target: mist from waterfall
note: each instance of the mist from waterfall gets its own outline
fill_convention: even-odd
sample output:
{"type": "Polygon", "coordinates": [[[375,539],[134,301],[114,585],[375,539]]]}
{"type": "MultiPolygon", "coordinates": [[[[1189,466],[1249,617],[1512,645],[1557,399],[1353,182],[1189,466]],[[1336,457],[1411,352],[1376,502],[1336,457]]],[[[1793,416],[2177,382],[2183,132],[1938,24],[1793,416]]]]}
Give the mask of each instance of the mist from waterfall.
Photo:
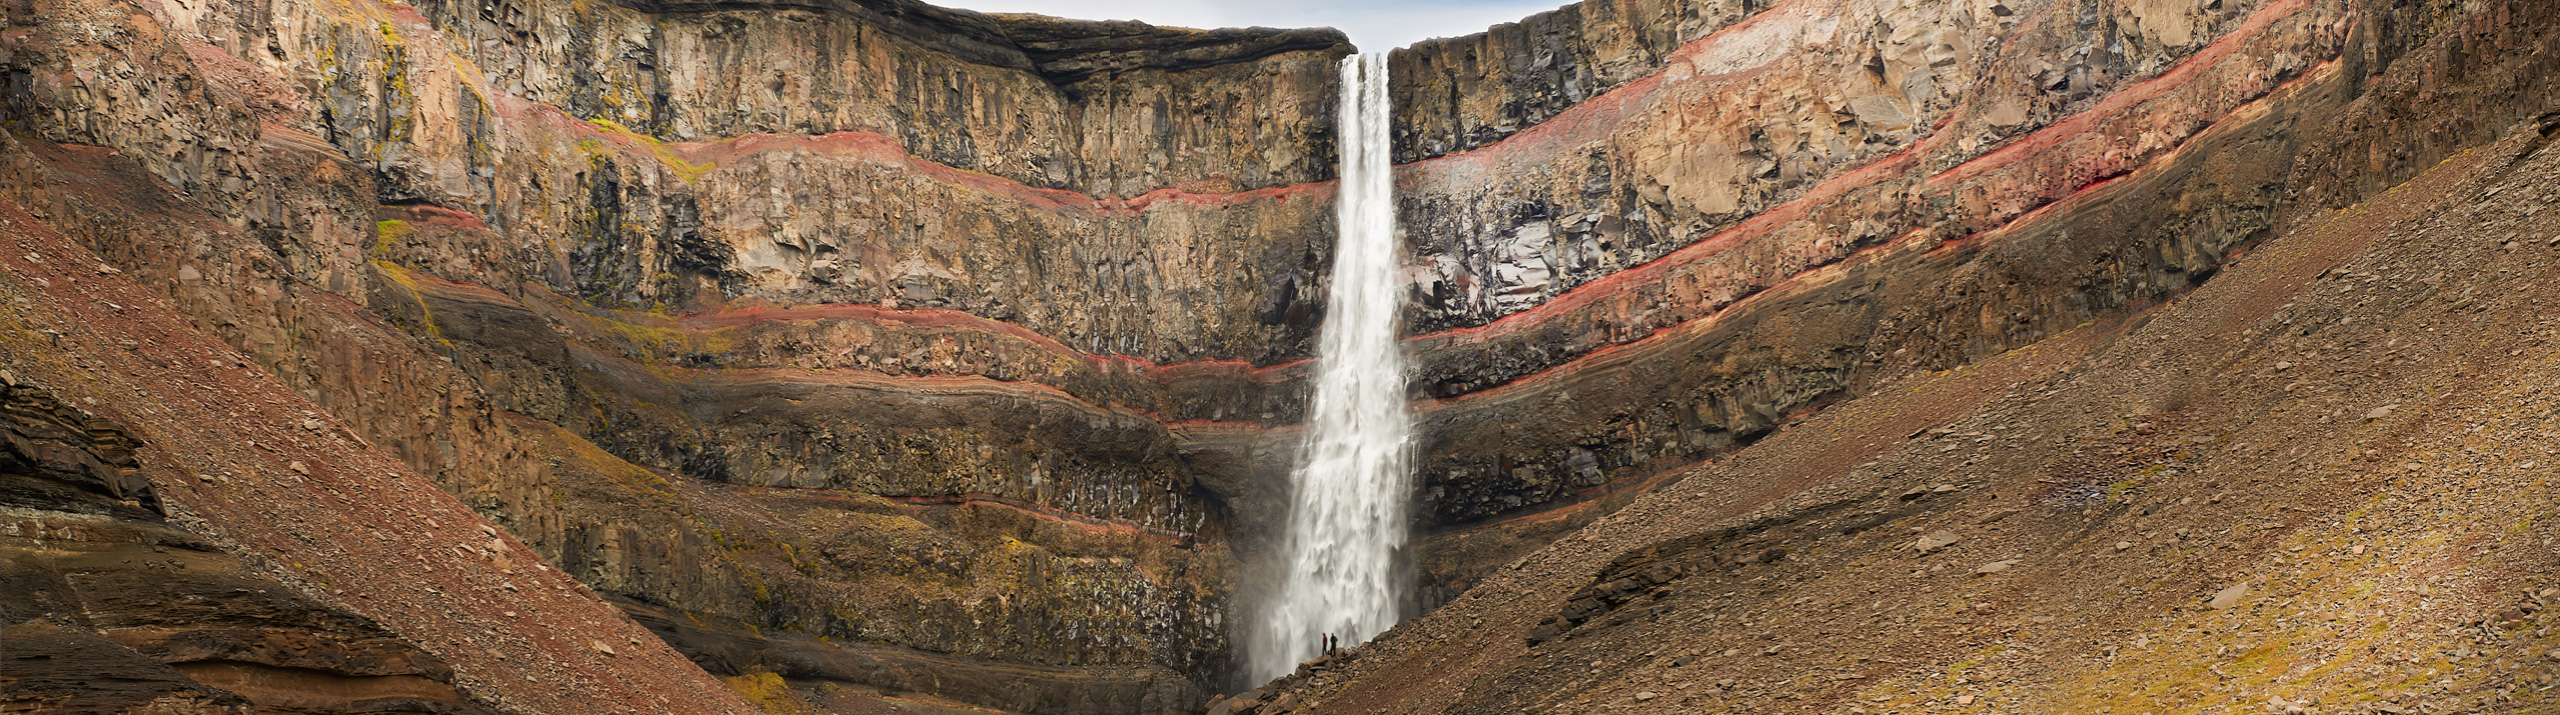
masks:
{"type": "Polygon", "coordinates": [[[1406,410],[1407,362],[1398,341],[1399,287],[1388,124],[1387,70],[1384,55],[1357,55],[1343,59],[1338,112],[1340,171],[1337,205],[1338,238],[1302,463],[1293,471],[1291,508],[1280,563],[1285,568],[1249,652],[1249,671],[1258,679],[1278,678],[1318,653],[1326,633],[1345,645],[1357,644],[1397,623],[1402,579],[1395,572],[1395,552],[1405,543],[1411,422],[1406,410]]]}

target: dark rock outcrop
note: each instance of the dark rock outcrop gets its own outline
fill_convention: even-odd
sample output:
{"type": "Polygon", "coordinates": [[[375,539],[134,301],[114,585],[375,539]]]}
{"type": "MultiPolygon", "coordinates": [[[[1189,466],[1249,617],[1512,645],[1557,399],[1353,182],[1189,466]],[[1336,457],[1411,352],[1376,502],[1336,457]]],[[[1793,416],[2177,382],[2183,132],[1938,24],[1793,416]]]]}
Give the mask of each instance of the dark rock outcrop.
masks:
{"type": "Polygon", "coordinates": [[[1662,71],[1665,62],[1681,47],[1778,4],[1772,0],[1651,0],[1620,2],[1590,1],[1570,4],[1467,36],[1427,40],[1390,53],[1396,119],[1394,133],[1396,162],[1409,163],[1479,149],[1548,121],[1590,99],[1662,71]]]}
{"type": "MultiPolygon", "coordinates": [[[[1145,708],[1188,709],[1228,673],[1235,534],[1259,534],[1278,484],[1252,476],[1286,456],[1250,431],[1296,419],[1291,376],[1318,326],[1327,249],[1333,61],[1349,49],[1330,31],[1190,31],[865,3],[807,7],[577,4],[342,6],[286,2],[227,3],[178,13],[106,14],[70,0],[11,18],[9,123],[27,137],[12,149],[5,190],[380,446],[596,589],[706,618],[933,655],[953,693],[995,693],[1016,677],[1078,679],[1086,669],[1156,683],[1145,708]],[[827,490],[854,503],[811,508],[799,490],[827,490]]],[[[788,653],[718,668],[723,676],[785,670],[788,653]]]]}
{"type": "MultiPolygon", "coordinates": [[[[2360,22],[2451,11],[2292,0],[2224,6],[2212,12],[2137,3],[2064,3],[2006,15],[1956,7],[1894,9],[1841,2],[1778,3],[1670,54],[1662,70],[1485,147],[1405,166],[1404,217],[1422,269],[1414,286],[1424,463],[1421,521],[1448,530],[1551,509],[1589,519],[1680,471],[1905,373],[1949,369],[2172,298],[2215,276],[2227,259],[2277,230],[2353,201],[2550,108],[2549,20],[2518,6],[2481,9],[2444,22],[2360,22]],[[2382,77],[2403,66],[2434,67],[2500,57],[2498,64],[2420,92],[2449,110],[2427,110],[2382,77]]],[[[1543,539],[1486,538],[1431,558],[1448,594],[1543,539]]],[[[1512,523],[1551,534],[1558,525],[1535,518],[1512,523]]]]}
{"type": "MultiPolygon", "coordinates": [[[[2560,114],[2540,114],[2345,210],[2294,223],[2171,304],[2107,320],[1954,370],[1889,381],[1710,464],[1498,570],[1447,606],[1257,691],[1254,712],[1392,713],[1689,712],[2348,710],[2535,711],[2549,707],[2560,590],[2544,576],[2560,565],[2547,461],[2560,431],[2552,385],[2560,337],[2547,310],[2560,283],[2560,217],[2542,208],[2560,199],[2560,114]]],[[[2443,65],[2403,58],[2339,118],[2394,105],[2443,65]]],[[[2478,30],[2530,15],[2493,8],[2418,46],[2435,53],[2499,34],[2478,30]]],[[[2309,141],[2310,145],[2416,147],[2437,139],[2347,133],[2309,141]]]]}
{"type": "MultiPolygon", "coordinates": [[[[477,576],[567,572],[757,702],[911,697],[1034,712],[1184,712],[1227,686],[1254,560],[1272,545],[1331,261],[1335,63],[1352,49],[1328,30],[1194,30],[943,9],[904,0],[684,2],[226,0],[182,5],[40,0],[11,8],[0,45],[0,195],[183,316],[312,405],[316,435],[391,457],[519,540],[471,549],[477,576]]],[[[1601,516],[1878,385],[1978,361],[2151,307],[2201,285],[2254,243],[2361,199],[2552,107],[2550,11],[2528,3],[2072,0],[1920,4],[1856,0],[1596,0],[1392,54],[1421,469],[1414,513],[1422,611],[1601,516]]],[[[160,503],[107,449],[93,465],[31,449],[4,493],[140,520],[160,503]]],[[[243,551],[326,548],[315,529],[235,508],[207,515],[208,529],[248,532],[243,551]]],[[[207,667],[140,678],[139,694],[219,698],[219,684],[284,676],[207,667]]],[[[1628,580],[1551,623],[1560,637],[1661,584],[1628,580]]],[[[518,672],[447,637],[412,636],[458,674],[518,672]]],[[[490,691],[533,711],[573,699],[512,679],[490,691]]],[[[406,634],[451,625],[407,609],[357,603],[406,634]]],[[[631,688],[640,697],[710,682],[691,670],[631,688]]],[[[727,707],[725,693],[674,709],[727,707]]]]}
{"type": "Polygon", "coordinates": [[[33,712],[102,713],[136,712],[495,713],[455,687],[451,668],[362,615],[314,601],[295,588],[236,559],[204,537],[168,524],[135,457],[141,441],[112,423],[62,402],[47,391],[0,372],[0,432],[7,442],[0,458],[0,599],[0,709],[33,712]]]}

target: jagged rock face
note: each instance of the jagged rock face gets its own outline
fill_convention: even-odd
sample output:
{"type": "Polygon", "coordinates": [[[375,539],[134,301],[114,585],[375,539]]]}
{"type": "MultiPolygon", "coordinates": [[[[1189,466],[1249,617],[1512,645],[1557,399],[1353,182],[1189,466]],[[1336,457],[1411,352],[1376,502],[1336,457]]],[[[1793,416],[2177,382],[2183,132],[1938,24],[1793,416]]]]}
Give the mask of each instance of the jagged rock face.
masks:
{"type": "Polygon", "coordinates": [[[1397,163],[1405,164],[1479,149],[1548,121],[1590,99],[1660,72],[1667,57],[1683,46],[1775,4],[1766,0],[1674,0],[1636,2],[1576,3],[1464,37],[1429,40],[1391,54],[1397,163]]]}
{"type": "MultiPolygon", "coordinates": [[[[1182,712],[1225,685],[1250,563],[1275,534],[1331,257],[1334,63],[1351,49],[1332,31],[1188,30],[951,11],[900,0],[776,4],[239,0],[190,4],[41,0],[7,16],[3,195],[124,273],[338,419],[722,676],[786,678],[803,700],[862,690],[1037,712],[1182,712]]],[[[1885,378],[1964,364],[2180,294],[2286,222],[2368,195],[2543,108],[2539,14],[2344,0],[1964,2],[1700,0],[1588,3],[1392,54],[1421,469],[1415,511],[1423,609],[1588,521],[1885,378]],[[2525,60],[2379,100],[2366,86],[2438,38],[2462,36],[2461,56],[2525,60]]]]}
{"type": "MultiPolygon", "coordinates": [[[[1517,563],[1444,608],[1257,692],[1229,712],[1481,713],[1979,711],[2025,712],[2410,710],[2534,712],[2550,708],[2560,661],[2549,655],[2560,618],[2549,460],[2560,440],[2552,385],[2560,334],[2546,308],[2560,283],[2560,147],[2560,111],[2524,121],[2353,206],[2291,223],[2199,288],[2140,316],[2108,320],[1957,370],[1892,382],[1707,466],[1517,563]]],[[[2440,64],[2505,36],[2547,47],[2560,18],[2540,8],[2478,6],[2367,82],[2341,117],[2399,117],[2423,94],[2455,106],[2503,102],[2516,71],[2540,75],[2548,54],[2516,51],[2446,82],[2440,64]]],[[[2322,129],[2302,156],[2375,159],[2371,146],[2417,151],[2436,140],[2354,120],[2322,129]]]]}
{"type": "MultiPolygon", "coordinates": [[[[2296,216],[2355,199],[2547,107],[2490,98],[2542,96],[2543,75],[2519,67],[2475,77],[2477,92],[2443,95],[2448,109],[2350,110],[2364,84],[2446,29],[2447,8],[2290,1],[2200,6],[2097,2],[1918,5],[1799,1],[1754,7],[1747,15],[1658,10],[1716,20],[1680,31],[1687,44],[1655,51],[1642,34],[1565,32],[1618,21],[1586,7],[1525,23],[1558,31],[1530,37],[1511,30],[1400,51],[1407,97],[1465,88],[1449,106],[1464,117],[1414,146],[1401,201],[1414,259],[1423,446],[1421,521],[1444,530],[1574,503],[1586,519],[1704,460],[1904,371],[1954,367],[2178,294],[2214,275],[2227,256],[2296,216]],[[1607,85],[1631,57],[1651,57],[1661,70],[1554,112],[1511,82],[1490,58],[1548,68],[1563,83],[1607,85]],[[2372,149],[2384,136],[2431,137],[2410,146],[2372,149]]],[[[1448,595],[1545,537],[1451,533],[1425,549],[1426,579],[1448,595]]],[[[2533,55],[2535,24],[2488,15],[2463,53],[2533,55]]],[[[1548,520],[1513,520],[1506,526],[1549,535],[1562,528],[1548,520]]]]}
{"type": "Polygon", "coordinates": [[[859,132],[890,137],[913,155],[943,166],[991,174],[1038,188],[1129,198],[1159,188],[1222,185],[1221,192],[1305,183],[1330,176],[1330,115],[1300,105],[1327,102],[1332,60],[1344,51],[1341,35],[1323,31],[1196,31],[1026,16],[985,16],[900,1],[787,5],[755,12],[703,3],[622,3],[606,6],[538,2],[421,4],[417,10],[441,32],[469,48],[458,58],[488,74],[489,87],[584,119],[610,121],[666,141],[705,141],[759,134],[812,135],[859,132]]]}
{"type": "Polygon", "coordinates": [[[39,33],[18,41],[29,127],[51,141],[134,148],[156,175],[274,238],[296,270],[339,292],[353,291],[373,243],[372,201],[331,195],[300,213],[257,195],[280,178],[248,157],[257,144],[322,140],[366,165],[378,203],[459,209],[504,235],[540,237],[532,243],[466,246],[418,261],[460,279],[508,287],[526,280],[609,307],[663,308],[729,300],[953,308],[1020,324],[1088,351],[1159,360],[1238,359],[1266,362],[1302,356],[1315,327],[1309,308],[1330,231],[1317,182],[1330,174],[1331,62],[1346,50],[1330,33],[1176,34],[1188,51],[1125,52],[1101,25],[1090,39],[1053,20],[1016,19],[1068,84],[1023,67],[980,64],[934,52],[921,39],[859,21],[860,14],[678,11],[669,20],[609,6],[520,8],[547,26],[511,28],[427,6],[358,19],[297,5],[217,6],[172,15],[170,29],[42,18],[79,29],[80,43],[39,33]],[[755,81],[713,98],[659,97],[656,85],[706,92],[750,74],[824,85],[771,91],[755,81]],[[808,118],[757,116],[764,111],[812,111],[808,118]],[[985,152],[1053,152],[1015,160],[985,152]],[[311,134],[259,130],[262,121],[311,134]],[[1212,240],[1246,232],[1263,241],[1212,240]],[[136,99],[102,104],[111,90],[136,99]],[[704,72],[660,80],[652,72],[704,72]],[[714,29],[747,21],[776,26],[714,29]]]}
{"type": "MultiPolygon", "coordinates": [[[[117,450],[99,451],[115,472],[137,469],[170,526],[102,531],[95,515],[65,516],[64,537],[186,546],[146,553],[117,546],[77,554],[46,544],[36,557],[73,599],[123,623],[216,622],[235,612],[306,621],[339,617],[298,612],[313,603],[349,618],[372,619],[401,643],[365,645],[363,651],[413,649],[451,666],[450,689],[498,711],[583,712],[597,709],[716,713],[750,708],[526,545],[557,530],[559,504],[550,499],[556,478],[507,446],[509,434],[448,365],[437,371],[412,339],[365,318],[345,299],[277,276],[277,251],[226,226],[108,149],[0,137],[0,236],[14,249],[0,273],[11,310],[0,313],[0,364],[97,417],[74,422],[117,450]],[[87,591],[132,568],[155,571],[134,587],[87,591]],[[533,536],[519,542],[476,516],[463,499],[533,536]],[[365,424],[394,441],[376,444],[346,425],[365,424]],[[189,255],[208,271],[179,270],[189,255]]],[[[173,681],[141,660],[63,633],[65,653],[134,673],[157,685],[120,695],[44,672],[46,696],[96,702],[113,712],[166,694],[172,705],[230,707],[198,696],[195,684],[247,697],[247,707],[282,696],[283,708],[437,707],[424,687],[400,674],[316,670],[330,655],[278,671],[258,647],[307,652],[337,626],[314,624],[309,649],[293,633],[207,636],[192,642],[244,652],[173,681]]],[[[164,659],[184,664],[204,659],[183,642],[164,659]]]]}
{"type": "Polygon", "coordinates": [[[314,601],[287,584],[251,568],[204,537],[170,525],[136,458],[142,442],[109,421],[63,402],[48,391],[0,372],[0,430],[7,440],[0,464],[0,575],[0,635],[8,644],[8,657],[0,660],[0,706],[31,712],[363,712],[486,713],[494,711],[456,689],[449,666],[363,616],[314,601]]]}
{"type": "Polygon", "coordinates": [[[11,18],[9,122],[30,138],[11,147],[8,193],[167,300],[570,574],[654,619],[672,645],[729,676],[777,671],[795,683],[945,696],[982,706],[1045,712],[1186,711],[1227,674],[1238,536],[1265,534],[1286,458],[1262,429],[1296,420],[1295,376],[1318,322],[1329,249],[1332,63],[1348,50],[1331,31],[1193,31],[952,12],[898,2],[767,9],[721,6],[212,4],[107,13],[99,3],[59,2],[11,18]]]}
{"type": "MultiPolygon", "coordinates": [[[[1676,259],[1664,269],[1667,306],[1639,306],[1615,328],[1640,334],[1731,302],[1812,266],[1835,262],[1848,253],[1925,227],[1952,238],[1997,227],[2066,190],[2163,155],[2209,123],[2338,53],[2346,38],[2331,30],[2344,6],[2233,5],[2200,20],[2164,10],[2183,30],[2157,30],[2165,21],[2022,22],[2016,11],[1957,6],[1905,8],[1843,3],[1785,3],[1669,53],[1660,72],[1494,150],[1414,166],[1418,189],[1407,194],[1422,264],[1432,266],[1414,321],[1428,330],[1479,325],[1534,308],[1579,286],[1713,239],[1745,244],[1754,232],[1780,233],[1709,268],[1676,259]],[[2144,133],[2119,138],[2112,126],[2080,142],[2112,151],[2069,167],[2072,148],[2014,144],[2035,134],[2057,142],[2085,132],[2056,123],[2078,114],[2144,133]],[[1851,210],[1863,196],[1837,196],[1896,179],[1930,182],[1851,210]],[[1978,161],[2002,147],[2051,163],[1997,177],[2007,158],[1978,161]],[[2109,51],[2068,60],[2056,48],[2103,47],[2109,51]],[[1780,207],[1816,212],[1822,224],[1797,228],[1802,221],[1780,207]],[[2172,111],[2189,120],[2184,126],[2147,124],[2172,111]],[[1693,312],[1666,318],[1652,314],[1692,305],[1693,312]],[[2202,76],[2160,78],[2175,66],[2202,76]],[[1736,231],[1761,216],[1757,231],[1736,231]],[[1763,266],[1733,265],[1747,255],[1763,266]],[[2209,41],[2231,40],[2201,55],[2209,41]]],[[[1480,383],[1506,381],[1533,365],[1458,371],[1480,383]]],[[[2041,14],[2112,11],[2094,5],[2038,7],[2041,14]]],[[[1428,45],[1413,53],[1428,57],[1457,48],[1428,45]]]]}

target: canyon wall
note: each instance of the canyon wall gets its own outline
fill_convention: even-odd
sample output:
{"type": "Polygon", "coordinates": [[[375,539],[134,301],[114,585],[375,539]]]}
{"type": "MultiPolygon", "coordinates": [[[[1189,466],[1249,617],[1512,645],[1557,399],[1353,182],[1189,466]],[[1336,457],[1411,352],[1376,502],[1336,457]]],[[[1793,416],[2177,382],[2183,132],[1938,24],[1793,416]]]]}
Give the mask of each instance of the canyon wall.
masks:
{"type": "Polygon", "coordinates": [[[1398,53],[1405,226],[1409,236],[1424,474],[1416,521],[1442,535],[1421,547],[1428,603],[1689,467],[1905,373],[1953,368],[2171,298],[2214,276],[2230,256],[2292,222],[2349,204],[2550,108],[2538,28],[2521,8],[2286,0],[2189,4],[2094,1],[1915,5],[1824,0],[1770,3],[1584,3],[1473,37],[1426,42],[1398,53]],[[2450,88],[2383,102],[2367,87],[2427,43],[2454,43],[2413,60],[2450,88]],[[2494,73],[2449,69],[2478,57],[2502,58],[2494,73]]]}
{"type": "Polygon", "coordinates": [[[1262,534],[1283,486],[1264,473],[1289,461],[1268,429],[1296,420],[1297,378],[1318,323],[1329,254],[1333,63],[1350,48],[1331,30],[1185,30],[972,13],[899,2],[756,6],[669,4],[120,3],[19,2],[7,29],[8,195],[301,393],[725,677],[780,676],[796,686],[1038,712],[1187,711],[1228,683],[1239,535],[1262,534]]]}
{"type": "MultiPolygon", "coordinates": [[[[2552,462],[2560,443],[2551,389],[2560,349],[2550,309],[2560,282],[2560,103],[2560,7],[2532,2],[2281,2],[2255,5],[2055,2],[1981,5],[2015,26],[1987,49],[2024,52],[2055,28],[2122,28],[2123,38],[2063,44],[2093,56],[2140,57],[2136,33],[2201,47],[2088,103],[2045,96],[2127,80],[2102,64],[1969,84],[1916,142],[1789,193],[1786,143],[1774,118],[1702,133],[1660,152],[1702,151],[1696,171],[1733,170],[1724,184],[1670,184],[1648,201],[1644,145],[1599,145],[1652,217],[1775,199],[1738,224],[1697,217],[1713,234],[1633,268],[1516,293],[1532,299],[1418,343],[1523,361],[1526,378],[1433,405],[1530,448],[1570,453],[1524,422],[1572,430],[1621,405],[1640,436],[1651,401],[1686,410],[1701,395],[1769,405],[1717,423],[1747,445],[1666,469],[1589,475],[1603,490],[1579,509],[1525,507],[1441,533],[1419,548],[1427,576],[1469,587],[1425,616],[1212,707],[1219,713],[2546,712],[2560,678],[2552,462]],[[2179,25],[2182,12],[2235,12],[2238,22],[2179,25]],[[2030,129],[1990,142],[1975,130],[2015,123],[2030,129]],[[1734,294],[1705,300],[1682,290],[1727,285],[1734,294]],[[1883,221],[1879,238],[1861,238],[1857,221],[1883,221]],[[1535,331],[1555,339],[1509,344],[1505,336],[1535,331]]],[[[1571,110],[1495,143],[1412,167],[1418,187],[1480,155],[1495,168],[1454,186],[1534,173],[1501,152],[1575,127],[1571,110]]],[[[1805,87],[1815,97],[1839,91],[1832,126],[1865,124],[1856,73],[1894,78],[1891,43],[1868,43],[1886,60],[1805,87]]],[[[1754,49],[1742,70],[1689,76],[1727,98],[1784,74],[1786,54],[1754,49]]],[[[1610,142],[1649,119],[1728,104],[1701,101],[1630,109],[1610,142]]],[[[1741,41],[1797,4],[1782,3],[1699,42],[1741,41]]],[[[1476,236],[1552,235],[1536,220],[1518,220],[1476,236]]],[[[1530,264],[1537,255],[1458,253],[1452,259],[1530,264]]],[[[1482,436],[1436,451],[1459,458],[1489,451],[1482,436]]],[[[1456,276],[1505,281],[1527,273],[1516,267],[1456,276]]],[[[1607,435],[1578,444],[1607,466],[1607,435]]],[[[1675,62],[1654,92],[1683,81],[1675,62]]]]}
{"type": "MultiPolygon", "coordinates": [[[[48,263],[130,283],[237,356],[209,360],[270,376],[323,422],[433,484],[753,701],[934,703],[1027,712],[1184,712],[1235,688],[1235,641],[1281,512],[1332,258],[1335,64],[1353,48],[1329,30],[1191,30],[949,10],[898,0],[791,3],[11,0],[0,41],[0,122],[10,129],[0,195],[79,257],[48,263]]],[[[1894,3],[1881,0],[1595,0],[1391,54],[1419,453],[1416,613],[1644,494],[1882,383],[1968,364],[2182,295],[2263,238],[2378,192],[2551,106],[2547,18],[2528,5],[2299,0],[1894,3]]],[[[443,627],[410,610],[351,603],[451,667],[458,697],[540,712],[542,684],[489,676],[519,665],[415,633],[443,627]]],[[[325,554],[326,540],[244,540],[232,551],[325,554]]],[[[253,530],[262,515],[210,509],[203,530],[253,530]]],[[[35,278],[16,278],[13,295],[65,311],[35,278]]]]}
{"type": "Polygon", "coordinates": [[[0,702],[30,712],[115,712],[156,707],[159,712],[240,712],[254,706],[334,713],[388,711],[490,713],[489,705],[456,690],[451,667],[364,616],[317,601],[245,564],[211,540],[171,524],[138,461],[145,448],[138,437],[14,374],[0,374],[0,410],[8,415],[5,454],[0,454],[0,505],[9,509],[0,537],[0,594],[6,595],[1,631],[13,661],[0,702]]]}

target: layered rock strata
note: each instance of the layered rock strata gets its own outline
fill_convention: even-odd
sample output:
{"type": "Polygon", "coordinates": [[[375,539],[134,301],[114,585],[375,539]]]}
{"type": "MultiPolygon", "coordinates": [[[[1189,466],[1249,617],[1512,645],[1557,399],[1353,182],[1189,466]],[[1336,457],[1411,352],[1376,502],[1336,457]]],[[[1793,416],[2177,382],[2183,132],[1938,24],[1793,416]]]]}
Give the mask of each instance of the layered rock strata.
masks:
{"type": "Polygon", "coordinates": [[[348,424],[581,580],[664,623],[728,624],[663,634],[723,675],[1030,712],[1184,711],[1226,673],[1236,534],[1254,534],[1280,484],[1261,478],[1296,411],[1295,366],[1316,326],[1329,245],[1331,63],[1349,49],[1330,31],[1198,31],[969,13],[894,2],[793,6],[227,3],[188,5],[43,2],[9,18],[10,194],[348,424]],[[746,659],[708,633],[797,633],[746,659]]]}
{"type": "MultiPolygon", "coordinates": [[[[92,712],[452,711],[737,713],[750,707],[603,601],[420,475],[355,433],[116,268],[54,230],[56,224],[100,231],[80,201],[21,206],[30,148],[10,136],[7,193],[0,196],[0,238],[13,247],[0,274],[11,307],[0,315],[0,356],[12,384],[9,567],[14,594],[9,612],[13,705],[92,712]]],[[[46,199],[71,199],[114,174],[58,173],[46,199]]],[[[147,179],[119,197],[122,210],[158,204],[147,179]]],[[[132,172],[128,162],[100,162],[106,168],[132,172]]]]}
{"type": "Polygon", "coordinates": [[[1427,43],[1400,54],[1412,114],[1439,111],[1421,97],[1449,95],[1462,120],[1414,120],[1404,220],[1416,251],[1414,291],[1426,471],[1419,520],[1439,530],[1496,520],[1532,535],[1452,534],[1425,561],[1444,592],[1676,472],[1906,371],[1952,367],[2179,294],[2215,274],[2229,255],[2290,222],[2354,200],[2548,108],[2547,21],[2530,7],[2411,7],[2288,0],[2199,7],[2093,2],[1897,6],[1851,2],[1786,2],[1731,11],[1646,10],[1702,19],[1668,50],[1654,35],[1606,31],[1624,9],[1577,8],[1475,38],[1427,43]],[[2371,84],[2399,66],[2445,67],[2502,58],[2408,97],[2371,84]],[[1511,81],[1524,64],[1557,84],[1511,81]],[[1513,518],[1580,501],[1589,505],[1532,520],[1513,518]]]}
{"type": "MultiPolygon", "coordinates": [[[[941,703],[1037,712],[1182,712],[1232,683],[1232,626],[1281,505],[1331,253],[1333,63],[1351,49],[1331,31],[1200,31],[951,11],[898,0],[737,4],[39,0],[13,6],[0,39],[0,121],[10,129],[0,194],[239,353],[368,448],[397,459],[759,701],[941,703]]],[[[1863,0],[1591,2],[1392,55],[1421,435],[1417,610],[1713,458],[1899,375],[1962,365],[2181,294],[2263,236],[2367,196],[2549,107],[2549,12],[2530,5],[2272,0],[2187,5],[2115,0],[1904,5],[1863,0]]],[[[467,682],[504,667],[420,642],[467,682]]],[[[251,528],[263,517],[235,510],[205,517],[213,529],[251,528]]],[[[346,607],[400,631],[406,622],[359,602],[346,607]]]]}
{"type": "MultiPolygon", "coordinates": [[[[1465,596],[1360,648],[1312,663],[1295,677],[1217,704],[1212,712],[1496,713],[2126,712],[2537,712],[2552,709],[2560,630],[2550,457],[2560,450],[2560,398],[2549,388],[2560,365],[2560,328],[2547,309],[2560,283],[2560,147],[2560,112],[2522,123],[2358,204],[2305,221],[2258,245],[2200,288],[2152,310],[2101,321],[1956,370],[1892,381],[1709,465],[1491,576],[1465,596]]],[[[2500,70],[2473,66],[2453,83],[2430,61],[2483,36],[2465,31],[2419,45],[2341,117],[2369,116],[2428,90],[2456,104],[2500,70]]],[[[2441,138],[2350,131],[2315,146],[2416,148],[2441,138]]],[[[2530,17],[2491,7],[2477,20],[2530,17]]]]}
{"type": "Polygon", "coordinates": [[[295,588],[244,563],[206,537],[170,524],[139,462],[140,440],[116,426],[10,374],[0,374],[0,413],[7,417],[6,454],[0,454],[0,506],[7,516],[0,540],[0,638],[8,642],[8,657],[0,660],[0,705],[25,712],[367,712],[490,713],[486,704],[456,689],[451,667],[364,616],[302,596],[295,588]]]}

